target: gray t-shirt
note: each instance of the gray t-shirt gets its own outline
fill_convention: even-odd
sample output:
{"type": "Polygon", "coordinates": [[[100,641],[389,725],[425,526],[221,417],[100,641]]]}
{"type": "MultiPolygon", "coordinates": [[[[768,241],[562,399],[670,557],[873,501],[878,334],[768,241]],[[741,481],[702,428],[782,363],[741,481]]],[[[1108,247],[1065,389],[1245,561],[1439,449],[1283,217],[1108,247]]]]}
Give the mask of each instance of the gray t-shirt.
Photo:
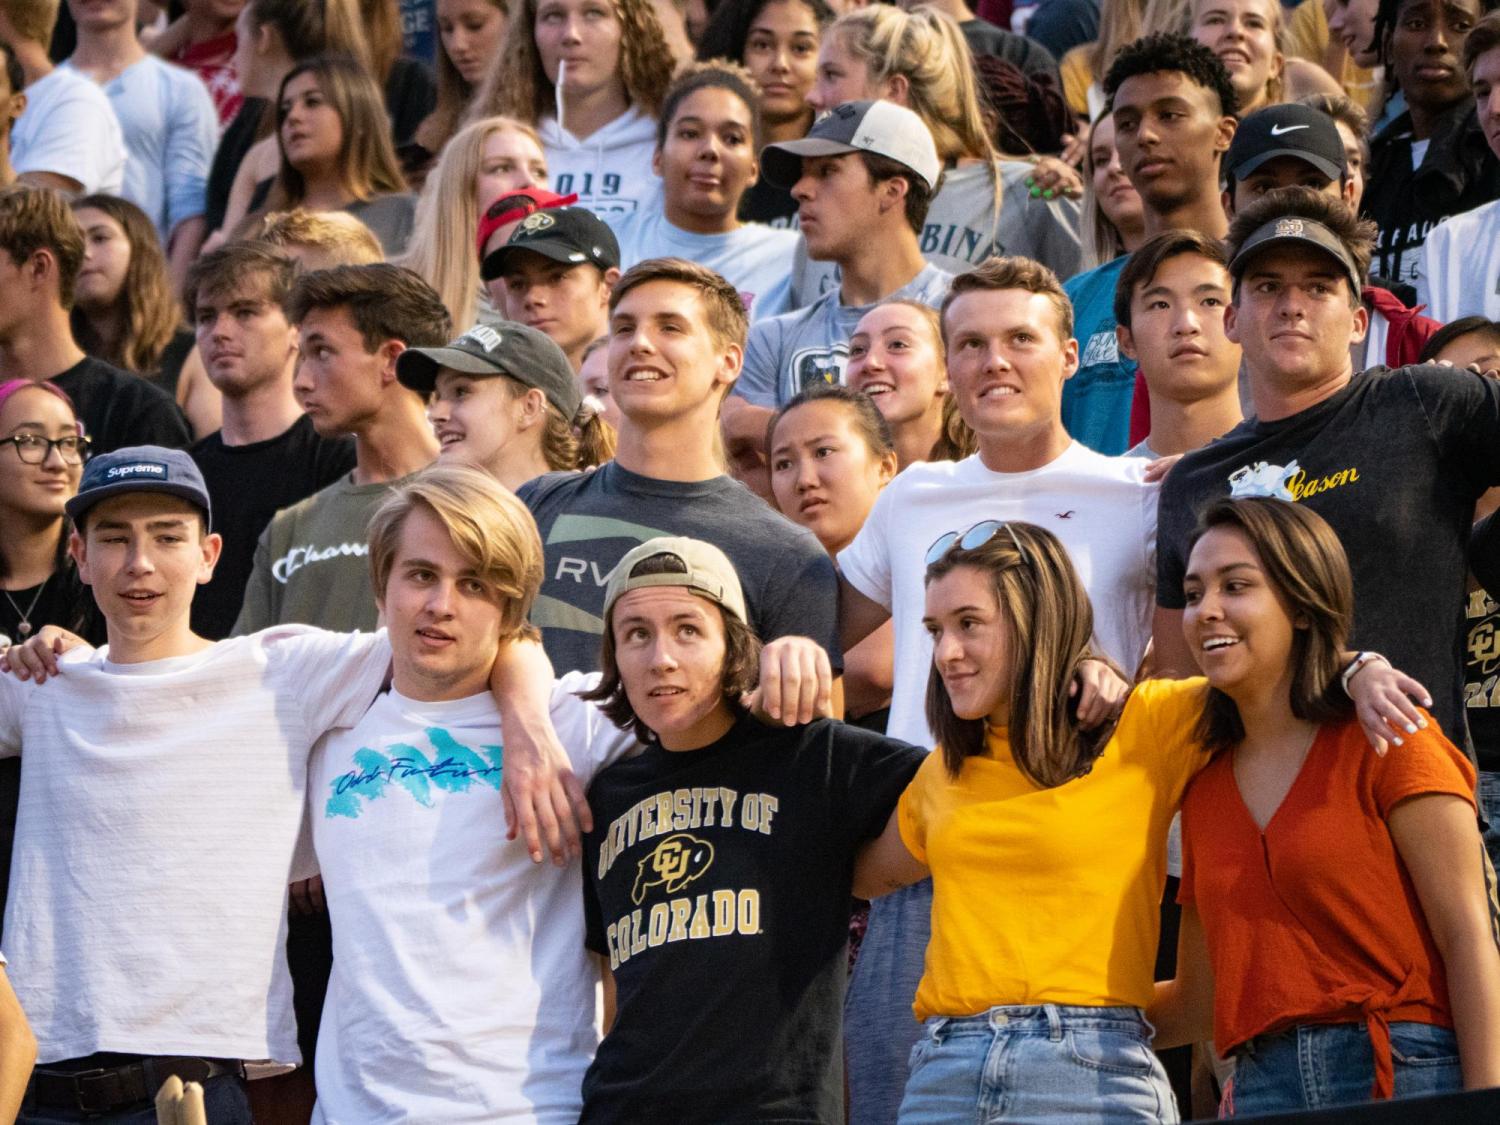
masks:
{"type": "Polygon", "coordinates": [[[752,630],[765,642],[787,634],[809,636],[827,649],[836,669],[841,666],[837,626],[837,579],[832,561],[812,533],[786,520],[738,482],[725,475],[698,482],[665,481],[641,476],[610,462],[591,472],[550,473],[525,484],[517,493],[535,518],[544,543],[545,575],[530,621],[542,630],[544,646],[558,674],[599,669],[605,584],[612,569],[626,553],[648,539],[671,535],[698,538],[718,546],[734,564],[742,585],[752,630]]]}
{"type": "MultiPolygon", "coordinates": [[[[742,371],[731,392],[758,406],[779,406],[813,383],[842,383],[848,355],[848,341],[860,319],[879,302],[860,306],[841,305],[837,288],[803,309],[757,322],[751,326],[742,371]]],[[[882,299],[907,298],[937,307],[945,296],[951,275],[929,263],[907,285],[882,299]]]]}
{"type": "Polygon", "coordinates": [[[370,579],[367,532],[371,516],[390,491],[406,479],[357,486],[349,474],[295,505],[278,511],[257,544],[252,571],[232,635],[245,635],[277,624],[308,624],[335,631],[372,631],[378,626],[378,612],[370,579]]]}
{"type": "MultiPolygon", "coordinates": [[[[992,256],[1025,256],[1051,268],[1064,281],[1078,272],[1082,262],[1079,203],[1061,198],[1050,200],[1031,197],[1026,182],[1035,169],[1027,161],[1001,160],[995,165],[1000,177],[1000,203],[996,211],[995,184],[985,164],[976,163],[947,170],[919,235],[920,249],[930,263],[953,274],[964,272],[992,256]]],[[[837,268],[833,263],[808,260],[804,241],[800,241],[793,267],[792,308],[809,304],[837,285],[837,268]]]]}

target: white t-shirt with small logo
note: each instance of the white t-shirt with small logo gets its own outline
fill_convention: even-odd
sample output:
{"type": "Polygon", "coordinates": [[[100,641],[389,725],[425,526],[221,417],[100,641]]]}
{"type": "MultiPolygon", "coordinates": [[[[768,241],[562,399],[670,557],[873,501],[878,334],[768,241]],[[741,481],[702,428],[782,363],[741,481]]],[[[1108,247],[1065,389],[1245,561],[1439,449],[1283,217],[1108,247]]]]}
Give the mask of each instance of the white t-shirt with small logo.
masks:
{"type": "Polygon", "coordinates": [[[1155,587],[1155,551],[1158,486],[1144,483],[1145,462],[1137,458],[1103,456],[1074,441],[1062,455],[1040,469],[1013,473],[992,472],[976,455],[958,462],[917,463],[908,467],[881,493],[859,534],[837,557],[843,577],[866,597],[891,610],[895,637],[895,682],[887,734],[930,749],[935,743],[925,719],[924,700],[932,658],[932,645],[924,626],[926,551],[945,532],[966,529],[989,518],[1037,524],[1059,537],[1092,601],[1097,643],[1130,676],[1139,664],[1149,639],[1155,587]]]}
{"type": "MultiPolygon", "coordinates": [[[[574,1125],[581,1109],[581,1081],[597,1047],[596,964],[585,948],[580,866],[532,863],[522,839],[507,841],[501,794],[505,742],[495,701],[488,693],[450,702],[418,702],[393,691],[382,696],[356,726],[320,744],[310,769],[309,816],[332,923],[335,959],[316,1052],[317,1122],[344,1125],[408,1122],[518,1122],[574,1125]]],[[[597,674],[570,673],[554,685],[552,721],[582,784],[637,743],[574,693],[596,684],[597,674]]]]}

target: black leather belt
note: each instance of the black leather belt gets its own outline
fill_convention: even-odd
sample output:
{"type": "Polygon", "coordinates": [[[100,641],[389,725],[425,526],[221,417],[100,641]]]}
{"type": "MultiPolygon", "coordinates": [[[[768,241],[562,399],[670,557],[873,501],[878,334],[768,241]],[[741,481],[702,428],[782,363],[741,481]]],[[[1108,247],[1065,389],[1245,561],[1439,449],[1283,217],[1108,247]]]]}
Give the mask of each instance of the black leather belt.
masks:
{"type": "Polygon", "coordinates": [[[137,1108],[150,1108],[162,1084],[173,1074],[185,1082],[204,1082],[211,1078],[229,1075],[244,1078],[244,1067],[240,1061],[191,1057],[158,1056],[148,1057],[114,1066],[80,1070],[65,1070],[37,1067],[29,1083],[25,1108],[56,1108],[99,1114],[137,1108]]]}

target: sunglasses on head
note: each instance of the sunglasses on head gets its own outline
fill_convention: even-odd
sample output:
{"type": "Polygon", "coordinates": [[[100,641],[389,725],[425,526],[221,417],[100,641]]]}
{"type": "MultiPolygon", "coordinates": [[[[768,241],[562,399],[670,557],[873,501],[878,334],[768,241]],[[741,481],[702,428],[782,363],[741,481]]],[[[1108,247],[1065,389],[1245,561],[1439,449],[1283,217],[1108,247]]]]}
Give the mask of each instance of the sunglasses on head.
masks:
{"type": "Polygon", "coordinates": [[[998,520],[984,520],[963,531],[950,531],[938,537],[929,548],[925,557],[926,565],[931,566],[939,561],[955,548],[970,552],[984,546],[1003,530],[1010,538],[1026,566],[1034,566],[1030,553],[1015,534],[1008,521],[998,520]]]}

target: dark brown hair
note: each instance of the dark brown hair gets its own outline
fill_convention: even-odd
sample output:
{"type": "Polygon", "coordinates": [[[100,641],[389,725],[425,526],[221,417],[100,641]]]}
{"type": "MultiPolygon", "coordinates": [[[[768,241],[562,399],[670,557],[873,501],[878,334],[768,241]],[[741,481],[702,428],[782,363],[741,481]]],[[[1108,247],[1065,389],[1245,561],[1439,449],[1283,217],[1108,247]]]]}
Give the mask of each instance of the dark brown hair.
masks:
{"type": "Polygon", "coordinates": [[[367,350],[372,353],[388,340],[397,340],[409,347],[438,347],[448,342],[452,334],[449,313],[434,289],[414,272],[385,262],[360,266],[343,266],[306,273],[296,280],[289,302],[289,317],[293,323],[300,323],[312,309],[345,308],[360,333],[367,350]]]}
{"type": "Polygon", "coordinates": [[[1464,73],[1471,81],[1475,64],[1482,55],[1500,45],[1500,13],[1492,11],[1482,17],[1469,31],[1464,41],[1461,52],[1461,62],[1464,73]]]}
{"type": "Polygon", "coordinates": [[[861,150],[855,153],[864,165],[873,185],[882,181],[892,179],[902,179],[907,186],[904,202],[904,216],[908,225],[916,234],[920,235],[936,191],[929,187],[924,179],[906,165],[893,159],[861,150]]]}
{"type": "Polygon", "coordinates": [[[890,426],[870,396],[841,384],[813,383],[775,411],[767,425],[765,447],[768,452],[774,447],[774,437],[778,425],[792,410],[809,403],[830,401],[841,404],[851,416],[854,429],[867,446],[872,456],[878,459],[895,452],[894,441],[890,426]]]}
{"type": "MultiPolygon", "coordinates": [[[[725,704],[736,716],[745,713],[739,698],[758,684],[761,641],[739,617],[710,602],[718,609],[724,626],[726,651],[721,676],[721,688],[725,704]]],[[[619,728],[632,730],[638,740],[644,743],[654,740],[655,735],[637,716],[630,703],[618,667],[613,629],[613,605],[604,623],[600,660],[601,680],[592,690],[578,693],[580,698],[600,704],[600,710],[619,728]]],[[[685,573],[685,564],[673,554],[664,553],[643,558],[631,569],[631,577],[655,574],[685,573]]]]}
{"type": "Polygon", "coordinates": [[[199,295],[217,296],[234,290],[252,279],[264,288],[264,298],[285,311],[296,274],[296,263],[277,248],[264,243],[242,241],[229,243],[205,255],[194,262],[187,275],[184,298],[190,319],[196,321],[196,303],[199,295]]]}
{"type": "MultiPolygon", "coordinates": [[[[1368,276],[1377,229],[1374,223],[1357,217],[1343,201],[1317,190],[1301,186],[1290,186],[1269,191],[1238,212],[1231,223],[1225,242],[1226,257],[1232,262],[1246,241],[1266,223],[1279,218],[1301,218],[1316,222],[1326,227],[1343,245],[1352,258],[1362,279],[1368,276]]],[[[1350,294],[1351,305],[1358,306],[1362,295],[1355,287],[1350,294]]],[[[1237,276],[1234,280],[1234,297],[1238,299],[1239,285],[1237,276]]]]}
{"type": "MultiPolygon", "coordinates": [[[[1069,688],[1084,659],[1106,660],[1092,649],[1093,616],[1088,596],[1062,544],[1049,530],[1028,523],[1012,522],[972,551],[956,545],[926,569],[927,585],[963,566],[988,574],[1007,636],[1009,718],[1007,723],[1011,753],[1019,770],[1038,787],[1051,788],[1088,773],[1114,731],[1114,721],[1087,730],[1080,728],[1069,688]]],[[[948,776],[957,779],[967,758],[984,753],[986,720],[958,717],[934,660],[929,673],[925,716],[940,747],[948,776]]]]}
{"type": "Polygon", "coordinates": [[[1137,287],[1149,285],[1165,262],[1176,257],[1189,254],[1209,260],[1227,271],[1228,263],[1222,242],[1190,228],[1165,231],[1152,238],[1128,257],[1117,281],[1113,302],[1113,309],[1117,324],[1128,329],[1132,327],[1131,306],[1137,287]]]}
{"type": "MultiPolygon", "coordinates": [[[[1221,499],[1206,508],[1188,543],[1188,556],[1206,533],[1220,528],[1241,532],[1258,557],[1263,574],[1293,620],[1291,711],[1296,718],[1317,723],[1342,722],[1353,715],[1353,704],[1342,689],[1341,676],[1353,612],[1353,586],[1346,554],[1335,533],[1324,519],[1305,505],[1267,498],[1221,499]]],[[[1209,687],[1196,735],[1211,753],[1232,749],[1244,738],[1245,731],[1236,704],[1221,691],[1209,687]]]]}

